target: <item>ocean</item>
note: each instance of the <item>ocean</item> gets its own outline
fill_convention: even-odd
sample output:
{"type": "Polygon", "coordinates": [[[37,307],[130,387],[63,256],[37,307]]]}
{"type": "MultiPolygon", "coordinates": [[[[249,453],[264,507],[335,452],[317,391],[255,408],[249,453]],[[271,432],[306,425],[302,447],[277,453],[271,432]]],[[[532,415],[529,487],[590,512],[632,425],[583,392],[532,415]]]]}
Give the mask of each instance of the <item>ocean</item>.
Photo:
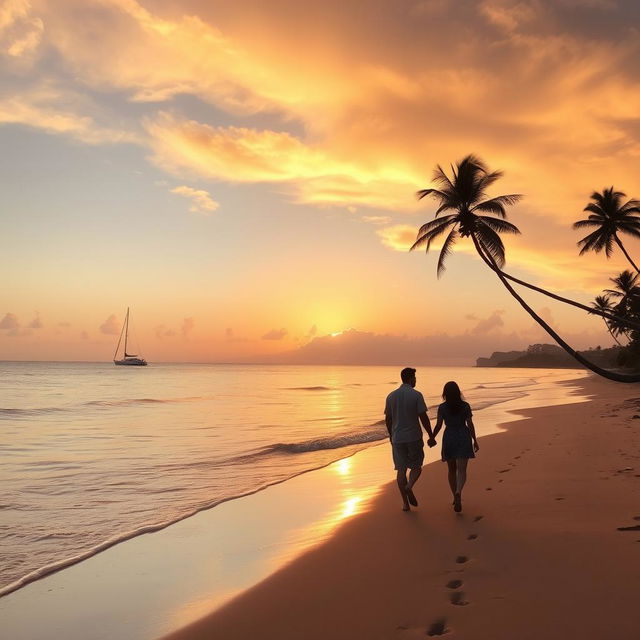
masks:
{"type": "MultiPolygon", "coordinates": [[[[0,362],[2,382],[0,413],[0,595],[133,536],[165,527],[197,512],[252,493],[384,442],[387,434],[382,419],[385,396],[399,384],[399,366],[323,366],[156,364],[145,367],[115,367],[110,363],[60,363],[0,362]]],[[[540,405],[558,382],[584,376],[582,371],[453,367],[419,367],[417,388],[423,392],[433,418],[444,382],[456,379],[475,412],[478,436],[496,431],[496,416],[491,411],[503,402],[535,393],[540,405]]]]}

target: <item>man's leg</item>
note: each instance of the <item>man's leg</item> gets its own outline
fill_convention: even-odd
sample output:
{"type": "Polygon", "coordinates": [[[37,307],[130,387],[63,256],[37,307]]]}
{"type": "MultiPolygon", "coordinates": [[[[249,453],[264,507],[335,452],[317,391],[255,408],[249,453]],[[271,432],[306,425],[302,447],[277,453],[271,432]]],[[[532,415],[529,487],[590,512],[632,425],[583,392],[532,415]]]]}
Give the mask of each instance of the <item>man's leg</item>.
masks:
{"type": "Polygon", "coordinates": [[[410,506],[407,497],[406,491],[407,481],[406,472],[406,468],[402,468],[397,470],[397,482],[400,493],[402,497],[403,503],[403,510],[406,511],[410,510],[410,506]]]}
{"type": "Polygon", "coordinates": [[[414,468],[410,469],[408,482],[405,490],[411,490],[417,481],[421,474],[423,468],[414,468]]]}

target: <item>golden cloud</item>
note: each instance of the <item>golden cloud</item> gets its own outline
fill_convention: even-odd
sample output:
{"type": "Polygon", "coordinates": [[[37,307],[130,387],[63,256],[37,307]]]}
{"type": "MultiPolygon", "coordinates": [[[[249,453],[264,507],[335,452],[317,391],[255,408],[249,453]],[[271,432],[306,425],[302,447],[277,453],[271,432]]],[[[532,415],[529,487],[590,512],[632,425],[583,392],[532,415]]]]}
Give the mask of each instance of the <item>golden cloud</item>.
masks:
{"type": "Polygon", "coordinates": [[[139,143],[139,137],[132,132],[101,126],[92,117],[78,114],[82,106],[75,104],[83,101],[73,94],[65,93],[47,86],[43,86],[30,90],[22,95],[0,99],[0,124],[17,124],[44,130],[50,133],[65,135],[89,144],[139,143]],[[67,108],[60,106],[65,103],[70,104],[67,108]]]}
{"type": "Polygon", "coordinates": [[[415,207],[412,193],[416,178],[407,175],[402,178],[400,172],[392,166],[362,166],[356,162],[340,158],[323,148],[306,144],[289,133],[233,127],[214,127],[193,121],[181,120],[168,113],[161,113],[157,118],[146,120],[146,129],[150,137],[150,145],[154,152],[153,161],[163,169],[179,175],[185,171],[209,178],[237,182],[282,182],[291,184],[301,202],[321,204],[357,204],[392,207],[415,207]]]}
{"type": "Polygon", "coordinates": [[[41,19],[33,15],[31,4],[28,0],[5,0],[0,8],[0,51],[10,58],[19,59],[23,62],[35,53],[43,37],[44,26],[41,19]]]}
{"type": "Polygon", "coordinates": [[[191,200],[190,212],[208,214],[218,209],[220,204],[213,200],[210,194],[205,190],[200,190],[182,185],[174,188],[170,190],[171,193],[183,196],[191,200]]]}
{"type": "Polygon", "coordinates": [[[376,230],[377,235],[381,238],[384,245],[394,250],[404,252],[408,251],[415,241],[417,234],[417,227],[412,225],[398,224],[376,230]]]}

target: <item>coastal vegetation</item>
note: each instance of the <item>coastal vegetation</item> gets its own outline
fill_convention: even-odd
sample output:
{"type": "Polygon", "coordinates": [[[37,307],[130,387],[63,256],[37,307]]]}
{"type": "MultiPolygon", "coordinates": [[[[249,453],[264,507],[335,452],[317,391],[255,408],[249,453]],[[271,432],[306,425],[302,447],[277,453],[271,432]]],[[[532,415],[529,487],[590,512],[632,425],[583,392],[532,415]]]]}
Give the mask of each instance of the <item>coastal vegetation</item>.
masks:
{"type": "Polygon", "coordinates": [[[479,256],[496,275],[512,296],[569,356],[598,375],[618,382],[640,382],[640,295],[640,288],[636,284],[638,270],[619,237],[620,232],[640,238],[640,202],[633,200],[622,203],[626,195],[612,188],[591,194],[591,201],[584,209],[590,213],[587,219],[575,222],[574,229],[589,228],[594,230],[579,242],[581,255],[588,251],[604,251],[607,257],[611,256],[614,245],[619,247],[636,272],[625,271],[611,280],[615,288],[606,290],[591,306],[564,297],[517,278],[505,272],[505,247],[499,233],[520,234],[519,228],[507,221],[506,207],[514,205],[523,197],[519,193],[488,198],[487,191],[503,174],[499,171],[490,171],[482,160],[473,155],[469,155],[452,167],[450,177],[438,164],[433,178],[436,188],[422,189],[416,193],[419,199],[429,196],[439,203],[432,220],[422,225],[410,250],[424,248],[428,252],[433,241],[448,232],[440,250],[437,266],[438,278],[444,273],[446,260],[459,237],[471,239],[479,256]],[[611,334],[618,343],[621,336],[628,341],[617,356],[617,366],[628,370],[606,368],[587,355],[574,349],[536,312],[514,288],[512,282],[603,318],[611,334]]]}

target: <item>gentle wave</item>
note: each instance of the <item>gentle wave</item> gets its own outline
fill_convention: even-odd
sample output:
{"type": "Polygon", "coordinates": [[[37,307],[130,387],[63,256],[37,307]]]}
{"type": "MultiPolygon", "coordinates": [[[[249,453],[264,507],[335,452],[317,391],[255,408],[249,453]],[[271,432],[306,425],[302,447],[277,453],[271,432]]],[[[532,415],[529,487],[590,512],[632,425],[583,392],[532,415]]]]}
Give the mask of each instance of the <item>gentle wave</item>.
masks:
{"type": "Polygon", "coordinates": [[[472,388],[473,390],[480,389],[487,389],[491,390],[502,389],[507,389],[524,388],[536,385],[538,381],[534,378],[530,378],[517,381],[509,382],[489,382],[477,385],[472,388]]]}
{"type": "Polygon", "coordinates": [[[290,443],[277,443],[263,449],[258,455],[267,455],[273,453],[283,453],[292,454],[305,453],[323,450],[328,450],[348,447],[353,445],[364,444],[379,441],[389,437],[386,429],[379,429],[353,434],[353,433],[330,436],[298,442],[290,443]]]}
{"type": "Polygon", "coordinates": [[[206,399],[202,396],[195,396],[193,397],[189,397],[167,398],[163,399],[155,398],[136,398],[111,401],[94,400],[84,403],[84,406],[117,407],[124,406],[130,406],[140,404],[164,404],[199,401],[199,400],[206,399]]]}
{"type": "Polygon", "coordinates": [[[333,388],[325,386],[308,386],[306,387],[285,387],[284,390],[290,390],[311,391],[327,391],[334,390],[333,388]]]}
{"type": "Polygon", "coordinates": [[[41,407],[39,408],[33,408],[29,409],[19,408],[0,408],[0,416],[6,415],[7,416],[36,416],[56,412],[63,412],[68,410],[60,407],[41,407]]]}
{"type": "Polygon", "coordinates": [[[164,404],[190,402],[194,402],[206,399],[204,396],[193,396],[195,397],[159,398],[135,398],[110,401],[96,400],[84,402],[74,406],[58,407],[6,408],[0,408],[0,416],[24,417],[37,416],[52,413],[73,411],[79,408],[90,406],[99,407],[122,407],[138,405],[164,404]]]}

